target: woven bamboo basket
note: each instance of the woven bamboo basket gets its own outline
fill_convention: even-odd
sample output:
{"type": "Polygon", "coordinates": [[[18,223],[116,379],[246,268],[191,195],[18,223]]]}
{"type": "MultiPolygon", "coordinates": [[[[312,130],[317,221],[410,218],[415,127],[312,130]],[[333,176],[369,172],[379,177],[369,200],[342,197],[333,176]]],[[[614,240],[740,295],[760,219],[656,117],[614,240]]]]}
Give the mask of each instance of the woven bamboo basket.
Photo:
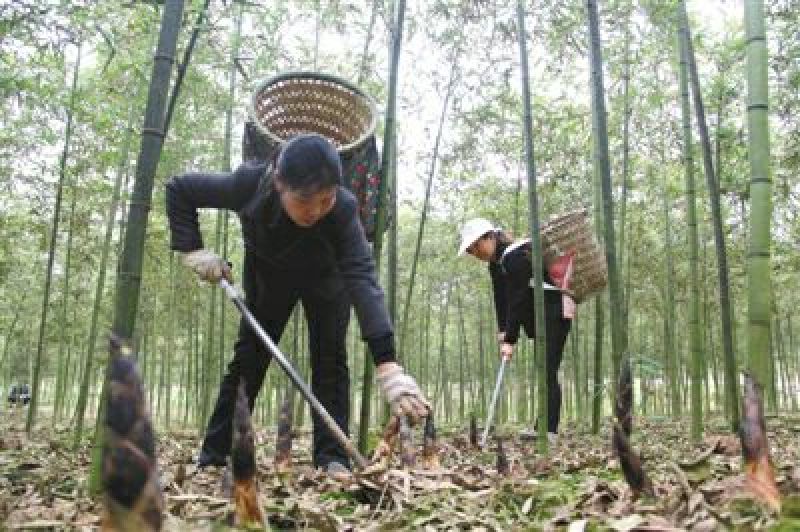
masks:
{"type": "Polygon", "coordinates": [[[556,258],[571,251],[575,252],[572,278],[570,282],[570,288],[574,293],[575,301],[579,303],[600,291],[606,286],[608,277],[605,254],[595,240],[586,209],[579,209],[556,217],[547,222],[541,229],[543,259],[546,265],[556,258]]]}
{"type": "Polygon", "coordinates": [[[254,91],[251,101],[250,114],[260,133],[267,136],[270,141],[279,144],[296,134],[307,133],[316,133],[326,137],[335,144],[340,153],[345,154],[359,147],[374,133],[377,121],[376,107],[372,99],[355,86],[342,79],[326,74],[307,72],[289,72],[270,78],[260,83],[254,91]]]}

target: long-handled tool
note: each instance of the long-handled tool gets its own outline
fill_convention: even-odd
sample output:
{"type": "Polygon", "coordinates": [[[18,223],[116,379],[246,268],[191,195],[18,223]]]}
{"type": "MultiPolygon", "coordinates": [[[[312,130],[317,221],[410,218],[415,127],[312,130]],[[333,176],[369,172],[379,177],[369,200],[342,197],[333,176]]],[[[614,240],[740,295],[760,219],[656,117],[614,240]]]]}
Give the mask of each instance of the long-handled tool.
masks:
{"type": "Polygon", "coordinates": [[[247,307],[235,288],[225,278],[219,280],[220,285],[256,334],[267,348],[312,408],[320,417],[328,429],[338,442],[353,459],[358,467],[364,468],[370,464],[361,454],[327,411],[314,395],[271,338],[263,329],[247,307]]]}
{"type": "Polygon", "coordinates": [[[499,367],[494,390],[489,409],[486,423],[480,444],[482,448],[485,447],[488,438],[488,434],[494,417],[495,409],[502,383],[506,365],[508,361],[508,357],[502,357],[500,366],[499,367]]]}

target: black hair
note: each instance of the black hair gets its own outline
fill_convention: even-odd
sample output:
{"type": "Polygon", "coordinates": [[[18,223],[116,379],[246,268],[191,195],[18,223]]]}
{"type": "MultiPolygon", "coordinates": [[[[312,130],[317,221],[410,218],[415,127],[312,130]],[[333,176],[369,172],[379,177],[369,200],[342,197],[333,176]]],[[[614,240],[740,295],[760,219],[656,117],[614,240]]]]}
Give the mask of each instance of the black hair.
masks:
{"type": "Polygon", "coordinates": [[[278,179],[290,189],[298,191],[313,193],[317,191],[341,184],[342,176],[342,167],[339,155],[333,144],[326,138],[317,134],[309,133],[294,136],[285,143],[277,157],[275,165],[275,171],[278,179]]]}
{"type": "Polygon", "coordinates": [[[512,235],[508,232],[501,229],[496,229],[490,232],[495,238],[499,243],[507,245],[511,244],[513,241],[512,235]]]}

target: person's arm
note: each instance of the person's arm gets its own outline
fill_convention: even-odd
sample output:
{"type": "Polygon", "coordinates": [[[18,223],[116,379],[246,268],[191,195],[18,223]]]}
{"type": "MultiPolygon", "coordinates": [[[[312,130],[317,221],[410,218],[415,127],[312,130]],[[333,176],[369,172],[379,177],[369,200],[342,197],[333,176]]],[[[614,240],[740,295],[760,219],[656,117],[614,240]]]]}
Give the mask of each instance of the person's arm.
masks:
{"type": "Polygon", "coordinates": [[[406,373],[401,365],[396,362],[394,335],[385,304],[383,292],[377,281],[374,263],[363,228],[357,214],[357,202],[352,194],[342,189],[337,196],[337,207],[333,222],[337,234],[335,246],[338,267],[349,292],[364,338],[367,342],[376,367],[376,380],[394,414],[406,416],[414,423],[428,414],[430,407],[413,377],[406,373]]]}
{"type": "Polygon", "coordinates": [[[510,344],[515,344],[519,337],[520,327],[525,323],[533,322],[533,300],[531,295],[530,282],[532,272],[530,260],[521,252],[514,251],[506,257],[504,264],[507,274],[506,278],[508,310],[507,327],[504,341],[510,344]]]}
{"type": "Polygon", "coordinates": [[[336,200],[335,227],[336,235],[335,250],[338,269],[345,283],[356,313],[362,333],[362,337],[366,340],[376,366],[389,362],[396,360],[394,336],[388,313],[384,301],[384,293],[377,281],[374,261],[370,252],[364,231],[357,215],[357,203],[352,194],[341,188],[336,200]]]}
{"type": "Polygon", "coordinates": [[[498,340],[501,333],[503,337],[507,327],[507,307],[508,307],[506,290],[506,280],[501,271],[500,265],[494,263],[490,263],[489,270],[492,283],[493,296],[497,322],[498,340]]]}
{"type": "Polygon", "coordinates": [[[171,237],[171,249],[183,252],[190,252],[204,248],[198,221],[198,209],[203,208],[218,208],[238,211],[251,199],[256,192],[266,169],[264,165],[245,163],[231,173],[188,173],[173,177],[166,183],[166,208],[171,237]]]}

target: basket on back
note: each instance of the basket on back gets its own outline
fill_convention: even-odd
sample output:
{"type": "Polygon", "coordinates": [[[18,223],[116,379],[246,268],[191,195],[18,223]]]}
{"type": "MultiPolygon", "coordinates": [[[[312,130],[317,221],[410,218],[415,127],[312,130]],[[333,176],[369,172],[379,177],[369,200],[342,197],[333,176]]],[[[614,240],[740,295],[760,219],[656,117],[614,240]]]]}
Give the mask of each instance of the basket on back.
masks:
{"type": "Polygon", "coordinates": [[[374,236],[381,165],[374,135],[377,121],[376,105],[367,94],[348,82],[331,75],[309,72],[289,72],[268,79],[258,84],[251,98],[250,117],[245,127],[242,144],[243,158],[247,160],[256,159],[269,162],[282,143],[297,134],[316,133],[327,137],[338,149],[343,167],[343,184],[352,191],[358,200],[361,220],[368,238],[372,240],[374,236]]]}
{"type": "Polygon", "coordinates": [[[580,303],[601,290],[607,285],[607,267],[605,255],[603,251],[596,242],[586,209],[579,209],[556,217],[547,222],[541,229],[542,250],[544,263],[548,264],[554,259],[571,251],[575,253],[573,271],[570,287],[574,294],[575,302],[580,303]]]}

